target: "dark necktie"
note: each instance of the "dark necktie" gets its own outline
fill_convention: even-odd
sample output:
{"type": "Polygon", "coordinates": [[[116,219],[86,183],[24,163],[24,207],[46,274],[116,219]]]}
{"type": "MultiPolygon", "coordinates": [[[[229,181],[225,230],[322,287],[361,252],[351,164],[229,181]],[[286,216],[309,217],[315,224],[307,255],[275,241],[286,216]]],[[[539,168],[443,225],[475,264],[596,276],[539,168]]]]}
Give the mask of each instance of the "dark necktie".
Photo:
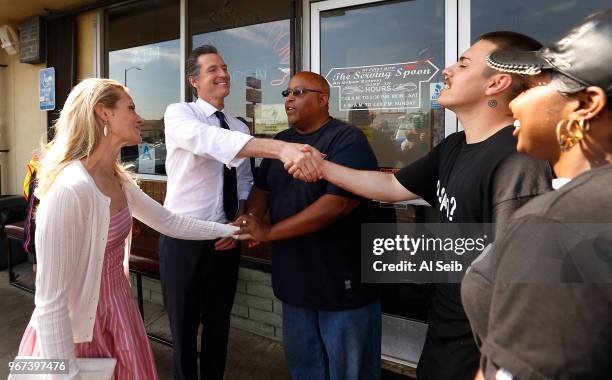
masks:
{"type": "MultiPolygon", "coordinates": [[[[226,216],[228,220],[233,220],[236,215],[238,207],[237,181],[236,168],[228,169],[226,165],[223,165],[224,170],[223,185],[223,205],[226,216]]],[[[219,119],[221,128],[229,130],[229,126],[226,122],[224,115],[221,111],[217,111],[213,114],[219,119]]]]}

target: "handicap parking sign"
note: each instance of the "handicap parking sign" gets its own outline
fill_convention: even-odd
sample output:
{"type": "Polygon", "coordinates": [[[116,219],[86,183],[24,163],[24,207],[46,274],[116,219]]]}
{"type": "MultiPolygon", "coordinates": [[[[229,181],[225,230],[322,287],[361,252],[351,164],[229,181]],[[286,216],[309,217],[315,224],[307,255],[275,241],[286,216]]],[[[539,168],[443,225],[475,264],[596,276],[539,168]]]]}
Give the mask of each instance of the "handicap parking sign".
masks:
{"type": "Polygon", "coordinates": [[[40,110],[47,111],[55,109],[55,71],[53,67],[48,68],[39,70],[39,106],[40,110]]]}

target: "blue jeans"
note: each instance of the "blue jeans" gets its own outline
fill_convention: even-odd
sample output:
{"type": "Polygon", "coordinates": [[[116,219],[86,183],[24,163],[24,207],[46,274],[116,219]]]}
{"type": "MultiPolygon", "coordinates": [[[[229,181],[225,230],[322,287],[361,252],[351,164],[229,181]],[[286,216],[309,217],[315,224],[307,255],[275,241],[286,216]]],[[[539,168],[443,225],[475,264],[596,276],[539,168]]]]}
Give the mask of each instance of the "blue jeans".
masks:
{"type": "Polygon", "coordinates": [[[375,302],[356,309],[331,311],[301,308],[283,302],[283,340],[285,355],[293,380],[376,380],[380,379],[381,341],[381,310],[380,301],[375,302]]]}

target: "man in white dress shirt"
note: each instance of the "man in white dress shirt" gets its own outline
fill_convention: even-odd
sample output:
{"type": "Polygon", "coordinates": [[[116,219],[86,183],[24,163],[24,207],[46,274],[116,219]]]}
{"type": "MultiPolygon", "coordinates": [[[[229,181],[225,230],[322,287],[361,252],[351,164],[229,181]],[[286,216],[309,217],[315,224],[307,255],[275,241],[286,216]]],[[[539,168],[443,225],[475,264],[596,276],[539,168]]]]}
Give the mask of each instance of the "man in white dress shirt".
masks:
{"type": "MultiPolygon", "coordinates": [[[[224,223],[231,221],[243,212],[245,202],[251,189],[253,178],[248,157],[263,157],[279,159],[288,165],[298,163],[305,174],[315,177],[316,169],[310,164],[309,155],[300,150],[301,146],[276,140],[253,138],[244,124],[224,111],[224,99],[230,93],[230,77],[226,65],[214,46],[205,45],[194,49],[186,63],[186,76],[197,100],[190,103],[178,103],[169,105],[165,113],[167,192],[164,205],[173,212],[201,219],[224,223]]],[[[201,321],[203,325],[200,355],[200,379],[222,379],[226,360],[230,313],[234,299],[239,261],[239,248],[234,238],[225,238],[214,241],[189,241],[162,236],[160,240],[160,272],[165,305],[169,316],[173,341],[174,374],[176,379],[197,379],[197,333],[201,321]]]]}

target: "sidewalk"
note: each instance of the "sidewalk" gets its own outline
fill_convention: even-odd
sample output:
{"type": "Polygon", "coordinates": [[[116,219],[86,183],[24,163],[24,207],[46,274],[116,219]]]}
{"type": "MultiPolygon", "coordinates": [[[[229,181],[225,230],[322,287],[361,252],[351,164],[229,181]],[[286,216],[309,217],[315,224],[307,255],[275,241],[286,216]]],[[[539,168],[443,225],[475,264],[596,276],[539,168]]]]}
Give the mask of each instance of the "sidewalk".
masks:
{"type": "MultiPolygon", "coordinates": [[[[241,380],[245,379],[262,380],[289,380],[290,376],[285,362],[282,347],[279,343],[241,330],[232,329],[230,333],[228,358],[225,379],[230,380],[241,380]]],[[[33,295],[27,293],[8,284],[8,271],[3,269],[0,273],[0,380],[8,377],[8,363],[16,355],[21,338],[33,310],[33,295]]],[[[145,304],[145,320],[147,331],[169,339],[169,328],[166,314],[160,306],[153,304],[145,304]]],[[[172,365],[171,348],[159,343],[150,341],[155,357],[158,373],[161,380],[172,379],[172,365]]],[[[30,266],[25,263],[16,266],[16,273],[20,274],[20,280],[27,284],[31,283],[30,266]]]]}
{"type": "MultiPolygon", "coordinates": [[[[273,340],[241,330],[232,328],[230,332],[228,355],[225,376],[225,380],[291,380],[284,356],[281,344],[273,340]]],[[[0,380],[8,376],[8,364],[16,355],[21,338],[34,308],[33,295],[8,284],[8,270],[0,270],[0,380]]],[[[145,302],[145,323],[147,332],[170,339],[168,320],[163,308],[158,305],[145,302]]],[[[172,351],[170,347],[149,340],[153,350],[160,380],[172,380],[172,351]]],[[[30,265],[26,263],[15,266],[15,271],[19,276],[20,282],[29,286],[33,285],[33,278],[30,265]]],[[[384,369],[381,378],[385,380],[406,380],[415,375],[410,370],[407,377],[384,369]]]]}

